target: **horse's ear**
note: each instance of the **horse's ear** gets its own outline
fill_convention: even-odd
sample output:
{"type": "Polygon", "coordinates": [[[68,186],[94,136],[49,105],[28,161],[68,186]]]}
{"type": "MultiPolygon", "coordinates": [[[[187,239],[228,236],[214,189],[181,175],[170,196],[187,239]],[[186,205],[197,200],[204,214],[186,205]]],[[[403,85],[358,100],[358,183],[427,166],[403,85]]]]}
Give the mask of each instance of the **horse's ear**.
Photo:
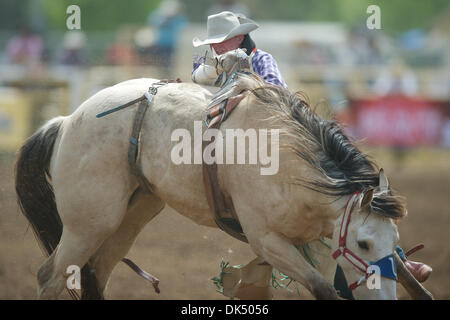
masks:
{"type": "Polygon", "coordinates": [[[389,183],[387,178],[384,172],[383,168],[381,168],[379,172],[379,187],[381,191],[387,191],[389,187],[389,183]]]}
{"type": "Polygon", "coordinates": [[[370,205],[371,202],[373,198],[374,193],[374,189],[372,188],[364,192],[363,199],[361,201],[361,208],[365,208],[370,205]]]}

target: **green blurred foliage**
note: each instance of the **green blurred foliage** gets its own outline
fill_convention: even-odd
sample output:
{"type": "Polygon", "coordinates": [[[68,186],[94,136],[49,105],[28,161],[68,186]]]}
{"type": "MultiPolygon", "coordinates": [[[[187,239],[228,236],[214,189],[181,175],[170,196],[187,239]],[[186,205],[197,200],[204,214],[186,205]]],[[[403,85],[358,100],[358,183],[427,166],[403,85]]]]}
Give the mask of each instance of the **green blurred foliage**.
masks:
{"type": "MultiPolygon", "coordinates": [[[[407,30],[416,28],[425,29],[429,28],[441,13],[450,11],[450,0],[282,0],[278,1],[270,0],[236,0],[247,5],[250,11],[252,18],[258,21],[267,20],[324,21],[341,22],[349,27],[364,25],[369,15],[366,12],[368,5],[377,4],[381,9],[382,29],[389,34],[396,35],[407,30]]],[[[5,29],[14,29],[28,20],[34,15],[34,20],[39,19],[47,20],[45,24],[50,30],[66,30],[67,8],[70,4],[77,4],[81,9],[81,21],[83,31],[116,30],[120,25],[129,24],[145,24],[150,11],[156,9],[162,0],[18,0],[0,0],[0,28],[5,29]],[[39,3],[42,8],[40,16],[33,8],[38,6],[34,3],[39,3]],[[30,5],[33,1],[34,5],[30,5]]],[[[218,0],[179,0],[184,6],[185,12],[191,22],[206,22],[206,11],[218,0]]]]}
{"type": "Polygon", "coordinates": [[[27,24],[27,17],[26,19],[27,11],[27,1],[4,0],[0,0],[0,30],[11,30],[19,28],[27,24]]]}
{"type": "Polygon", "coordinates": [[[81,12],[81,23],[83,31],[98,31],[116,29],[118,26],[126,24],[146,24],[148,13],[156,8],[162,0],[131,0],[127,1],[121,0],[43,0],[45,11],[51,28],[56,29],[66,29],[66,19],[70,16],[66,12],[67,7],[71,5],[79,5],[81,12]]]}
{"type": "Polygon", "coordinates": [[[436,18],[444,11],[450,12],[450,2],[447,0],[284,0],[280,1],[266,0],[249,0],[245,1],[251,10],[253,18],[258,19],[282,20],[313,21],[326,21],[341,22],[350,27],[361,25],[365,25],[366,21],[369,16],[366,12],[369,5],[378,5],[381,10],[381,21],[382,29],[387,33],[393,35],[397,35],[402,32],[412,29],[426,29],[431,27],[436,18]]]}

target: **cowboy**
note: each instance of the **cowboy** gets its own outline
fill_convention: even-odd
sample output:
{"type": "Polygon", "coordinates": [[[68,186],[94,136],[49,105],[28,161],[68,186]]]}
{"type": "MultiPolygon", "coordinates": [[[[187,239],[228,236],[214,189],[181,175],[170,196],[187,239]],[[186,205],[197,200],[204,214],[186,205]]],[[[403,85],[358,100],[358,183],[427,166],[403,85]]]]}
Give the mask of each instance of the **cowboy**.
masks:
{"type": "Polygon", "coordinates": [[[194,63],[192,75],[192,79],[195,83],[207,85],[214,85],[219,75],[220,68],[223,64],[227,55],[235,55],[237,60],[247,59],[250,70],[258,74],[268,83],[282,86],[288,88],[278,68],[277,63],[271,54],[256,48],[255,43],[250,36],[249,33],[259,27],[255,22],[241,14],[236,14],[229,11],[225,11],[217,14],[208,16],[207,25],[207,37],[204,41],[196,37],[193,40],[193,46],[198,47],[202,45],[210,45],[210,49],[214,52],[217,57],[215,59],[210,57],[208,51],[194,63]]]}

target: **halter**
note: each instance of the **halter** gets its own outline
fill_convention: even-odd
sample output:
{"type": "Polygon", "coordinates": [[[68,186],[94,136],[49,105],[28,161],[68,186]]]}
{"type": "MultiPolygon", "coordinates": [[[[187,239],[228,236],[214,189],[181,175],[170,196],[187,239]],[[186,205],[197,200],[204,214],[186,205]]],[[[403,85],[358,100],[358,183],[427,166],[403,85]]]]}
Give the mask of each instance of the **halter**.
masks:
{"type": "Polygon", "coordinates": [[[346,205],[343,217],[341,222],[339,236],[339,247],[332,255],[335,260],[341,256],[351,263],[354,267],[364,274],[360,279],[349,285],[349,289],[354,290],[364,282],[372,273],[368,270],[370,265],[377,265],[380,269],[380,275],[392,279],[397,280],[397,276],[394,255],[393,253],[386,256],[375,262],[371,262],[367,263],[352,251],[346,247],[346,241],[348,233],[348,229],[351,219],[351,215],[355,205],[359,199],[361,194],[361,191],[355,191],[349,199],[346,205]]]}

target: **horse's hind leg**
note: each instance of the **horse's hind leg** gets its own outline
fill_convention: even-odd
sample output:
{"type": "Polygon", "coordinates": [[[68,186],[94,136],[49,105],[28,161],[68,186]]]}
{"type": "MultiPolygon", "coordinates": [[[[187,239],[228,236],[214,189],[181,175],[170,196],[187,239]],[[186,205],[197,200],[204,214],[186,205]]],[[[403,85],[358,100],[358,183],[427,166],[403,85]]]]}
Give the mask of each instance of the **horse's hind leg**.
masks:
{"type": "Polygon", "coordinates": [[[137,236],[145,225],[159,213],[164,208],[165,203],[153,194],[144,194],[139,187],[129,201],[127,212],[119,228],[109,237],[105,241],[90,260],[90,266],[95,272],[99,289],[102,294],[105,290],[110,276],[117,263],[126,255],[133,244],[137,236]]]}
{"type": "Polygon", "coordinates": [[[69,266],[76,266],[81,269],[86,263],[90,257],[106,238],[110,230],[106,229],[93,232],[82,233],[77,231],[73,231],[65,227],[59,244],[57,248],[53,253],[41,267],[38,272],[38,281],[39,285],[38,294],[39,299],[56,299],[59,295],[66,285],[67,279],[70,274],[67,273],[69,266]]]}
{"type": "Polygon", "coordinates": [[[126,212],[127,206],[127,199],[116,195],[126,192],[124,188],[117,189],[112,192],[110,187],[111,197],[98,198],[93,191],[88,197],[87,192],[81,194],[78,188],[75,193],[80,197],[75,199],[64,198],[57,198],[58,207],[64,226],[62,235],[59,244],[53,253],[40,268],[38,271],[38,299],[56,299],[67,284],[67,277],[71,275],[67,273],[69,266],[76,266],[81,269],[95,252],[108,237],[117,230],[121,223],[126,212]],[[102,207],[102,211],[98,210],[102,207]]]}

